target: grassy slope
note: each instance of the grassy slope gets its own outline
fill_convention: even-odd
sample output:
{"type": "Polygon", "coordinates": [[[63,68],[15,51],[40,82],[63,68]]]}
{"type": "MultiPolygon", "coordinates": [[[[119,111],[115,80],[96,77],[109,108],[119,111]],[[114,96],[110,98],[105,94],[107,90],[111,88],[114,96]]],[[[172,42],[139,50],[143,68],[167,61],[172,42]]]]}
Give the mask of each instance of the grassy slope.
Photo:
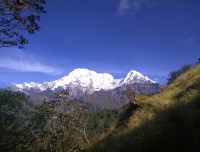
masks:
{"type": "Polygon", "coordinates": [[[180,151],[184,152],[195,151],[200,151],[200,65],[198,65],[193,68],[180,77],[166,88],[164,91],[159,94],[150,97],[146,97],[140,96],[136,97],[137,103],[141,106],[130,118],[126,129],[117,129],[101,141],[94,145],[91,149],[91,151],[98,152],[102,151],[105,152],[131,152],[133,151],[138,152],[142,152],[149,151],[147,152],[160,151],[165,152],[180,151]]]}

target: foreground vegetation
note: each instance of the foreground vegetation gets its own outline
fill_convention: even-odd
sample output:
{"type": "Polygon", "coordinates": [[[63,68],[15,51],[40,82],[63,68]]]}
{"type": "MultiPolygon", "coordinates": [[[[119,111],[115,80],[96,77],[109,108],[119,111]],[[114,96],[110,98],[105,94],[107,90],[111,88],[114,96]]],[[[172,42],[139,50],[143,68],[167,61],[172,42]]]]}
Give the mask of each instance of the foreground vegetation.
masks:
{"type": "Polygon", "coordinates": [[[2,89],[0,92],[0,120],[1,124],[0,129],[0,151],[34,151],[32,152],[41,151],[51,151],[49,152],[61,151],[65,152],[72,151],[83,151],[83,149],[88,149],[92,145],[98,141],[104,138],[106,135],[117,127],[123,124],[125,119],[128,115],[126,111],[134,110],[134,105],[131,110],[129,105],[128,105],[121,109],[117,110],[113,110],[91,111],[89,106],[79,102],[78,100],[69,100],[68,97],[69,92],[65,90],[61,92],[56,94],[56,99],[49,102],[44,101],[42,105],[34,105],[24,93],[18,92],[14,92],[7,90],[2,89]]]}
{"type": "Polygon", "coordinates": [[[105,138],[93,146],[90,151],[95,152],[108,152],[112,151],[117,152],[130,152],[128,151],[143,152],[147,151],[149,152],[158,151],[167,152],[171,151],[193,152],[200,151],[200,147],[199,143],[200,139],[200,65],[195,65],[195,66],[179,77],[167,87],[164,91],[159,94],[147,97],[140,95],[136,96],[136,102],[140,107],[129,119],[127,124],[127,128],[122,130],[117,129],[110,134],[105,138]]]}
{"type": "Polygon", "coordinates": [[[41,105],[34,105],[25,94],[18,92],[14,92],[6,90],[0,90],[0,151],[32,151],[37,152],[41,151],[58,152],[82,151],[101,152],[130,152],[134,151],[138,152],[169,151],[180,151],[184,152],[193,151],[200,151],[200,147],[199,143],[200,139],[200,65],[198,64],[182,73],[177,77],[160,93],[152,96],[136,95],[133,90],[127,89],[127,96],[130,102],[121,109],[115,110],[92,111],[88,105],[82,103],[77,100],[68,99],[69,92],[66,90],[56,94],[56,98],[49,102],[44,101],[41,105]],[[135,96],[135,101],[132,100],[135,96]]]}

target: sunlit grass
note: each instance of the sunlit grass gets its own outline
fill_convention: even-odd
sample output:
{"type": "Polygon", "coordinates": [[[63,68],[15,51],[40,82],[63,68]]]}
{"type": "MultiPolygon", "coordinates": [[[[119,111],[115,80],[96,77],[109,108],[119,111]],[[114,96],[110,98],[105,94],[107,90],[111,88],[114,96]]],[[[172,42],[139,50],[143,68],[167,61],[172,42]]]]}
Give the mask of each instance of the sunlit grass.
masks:
{"type": "Polygon", "coordinates": [[[193,151],[199,151],[200,149],[199,143],[200,139],[200,72],[200,64],[198,64],[177,79],[164,90],[160,93],[155,95],[150,96],[146,96],[140,95],[136,96],[136,102],[140,107],[132,115],[127,123],[127,127],[123,129],[117,129],[111,134],[106,137],[101,141],[94,145],[91,151],[102,151],[106,152],[111,151],[119,152],[126,151],[133,151],[138,152],[149,151],[147,152],[160,151],[164,152],[173,151],[180,151],[184,152],[193,151]]]}

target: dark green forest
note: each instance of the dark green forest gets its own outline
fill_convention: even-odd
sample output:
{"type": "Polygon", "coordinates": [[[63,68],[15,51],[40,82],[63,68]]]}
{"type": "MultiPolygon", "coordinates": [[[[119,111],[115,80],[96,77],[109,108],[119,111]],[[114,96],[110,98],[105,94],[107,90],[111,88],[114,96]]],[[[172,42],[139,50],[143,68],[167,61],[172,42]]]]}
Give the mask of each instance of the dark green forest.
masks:
{"type": "Polygon", "coordinates": [[[122,125],[126,111],[129,107],[128,105],[121,109],[116,110],[112,110],[92,111],[89,105],[81,103],[77,100],[69,100],[68,97],[69,92],[65,90],[60,92],[56,94],[56,99],[51,101],[43,101],[43,103],[39,105],[35,105],[30,101],[28,96],[23,93],[19,92],[13,92],[8,90],[0,89],[0,119],[1,123],[0,132],[0,147],[1,151],[74,151],[86,149],[91,146],[97,141],[103,139],[108,132],[115,129],[117,125],[122,125]],[[118,122],[121,118],[121,123],[118,122]]]}

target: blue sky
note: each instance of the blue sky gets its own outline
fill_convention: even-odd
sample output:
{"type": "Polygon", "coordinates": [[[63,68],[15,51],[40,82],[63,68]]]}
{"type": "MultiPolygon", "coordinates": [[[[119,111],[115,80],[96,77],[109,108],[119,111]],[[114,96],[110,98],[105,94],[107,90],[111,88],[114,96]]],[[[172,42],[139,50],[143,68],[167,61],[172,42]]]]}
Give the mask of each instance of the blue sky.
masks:
{"type": "Polygon", "coordinates": [[[30,82],[32,81],[41,83],[46,81],[50,81],[61,78],[76,68],[87,68],[99,72],[112,74],[116,78],[125,77],[130,70],[136,70],[161,83],[166,83],[167,76],[169,72],[177,69],[185,64],[191,63],[195,63],[200,56],[200,0],[173,0],[168,1],[154,0],[49,0],[45,6],[47,14],[43,15],[40,22],[41,30],[34,35],[27,35],[30,42],[23,51],[16,48],[0,48],[0,86],[4,86],[13,83],[30,82]]]}

